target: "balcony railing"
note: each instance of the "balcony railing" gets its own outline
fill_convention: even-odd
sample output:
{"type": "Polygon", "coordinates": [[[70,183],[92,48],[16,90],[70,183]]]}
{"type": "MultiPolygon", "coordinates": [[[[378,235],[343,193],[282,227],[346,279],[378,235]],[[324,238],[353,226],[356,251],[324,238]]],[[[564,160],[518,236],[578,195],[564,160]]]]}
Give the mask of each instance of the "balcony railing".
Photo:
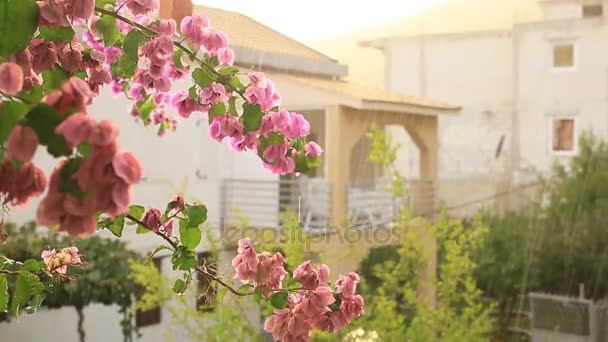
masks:
{"type": "MultiPolygon", "coordinates": [[[[240,224],[265,228],[277,228],[281,226],[282,214],[290,211],[297,216],[304,229],[309,232],[325,232],[329,230],[331,207],[331,187],[326,179],[301,177],[297,179],[286,179],[266,181],[260,180],[227,179],[223,182],[221,194],[221,207],[223,222],[230,225],[240,224]]],[[[396,220],[400,203],[407,205],[414,215],[430,216],[434,213],[435,203],[434,187],[432,182],[414,181],[409,182],[407,197],[399,202],[387,191],[388,181],[377,180],[371,185],[349,185],[347,192],[347,214],[350,226],[354,228],[387,226],[396,220]]]]}

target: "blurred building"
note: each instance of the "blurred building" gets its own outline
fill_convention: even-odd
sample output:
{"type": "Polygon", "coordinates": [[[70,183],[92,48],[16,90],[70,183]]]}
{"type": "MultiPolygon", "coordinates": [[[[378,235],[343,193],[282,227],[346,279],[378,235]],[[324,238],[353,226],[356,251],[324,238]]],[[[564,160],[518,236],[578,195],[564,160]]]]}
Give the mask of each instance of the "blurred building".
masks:
{"type": "MultiPolygon", "coordinates": [[[[460,115],[441,120],[439,133],[440,138],[438,198],[455,207],[454,213],[471,214],[481,206],[501,210],[523,204],[527,198],[520,190],[535,180],[535,173],[547,173],[554,161],[563,162],[577,153],[577,140],[582,131],[589,130],[604,138],[608,132],[608,63],[605,57],[608,53],[608,2],[600,0],[492,1],[448,0],[426,12],[393,25],[394,31],[384,33],[384,37],[366,40],[362,45],[382,52],[384,56],[384,81],[386,89],[403,93],[440,98],[463,106],[460,115]]],[[[416,168],[416,148],[403,149],[402,164],[416,168]]],[[[410,146],[407,136],[399,136],[406,146],[410,146]]]]}

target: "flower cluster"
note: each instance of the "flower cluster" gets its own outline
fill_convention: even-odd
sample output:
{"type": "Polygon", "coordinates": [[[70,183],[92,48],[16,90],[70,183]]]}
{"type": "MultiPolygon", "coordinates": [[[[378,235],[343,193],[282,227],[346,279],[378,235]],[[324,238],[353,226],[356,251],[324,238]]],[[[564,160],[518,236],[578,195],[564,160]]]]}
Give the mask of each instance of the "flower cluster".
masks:
{"type": "MultiPolygon", "coordinates": [[[[82,144],[90,146],[90,155],[86,158],[69,159],[60,164],[52,173],[47,195],[40,203],[37,213],[37,219],[38,223],[49,227],[57,224],[72,236],[86,236],[96,231],[96,212],[104,212],[111,217],[124,213],[128,208],[131,198],[131,186],[140,180],[142,173],[141,164],[131,152],[120,151],[117,141],[118,129],[112,122],[106,120],[98,122],[83,112],[78,112],[67,117],[55,130],[56,134],[63,136],[68,145],[73,148],[82,144]],[[79,190],[76,194],[65,190],[69,184],[76,184],[79,190]]],[[[62,93],[61,97],[68,96],[62,93]]]]}
{"type": "Polygon", "coordinates": [[[24,126],[16,126],[11,133],[7,142],[7,151],[4,160],[0,162],[0,194],[4,194],[4,204],[19,205],[26,203],[32,197],[42,194],[46,188],[47,180],[43,171],[32,163],[38,144],[38,138],[36,134],[30,127],[24,126]]]}
{"type": "Polygon", "coordinates": [[[64,248],[59,251],[54,249],[48,250],[44,250],[41,255],[42,259],[46,266],[46,269],[50,272],[54,272],[60,274],[66,274],[68,266],[80,265],[82,263],[78,248],[74,246],[64,248]]]}
{"type": "Polygon", "coordinates": [[[257,253],[249,239],[241,239],[238,244],[238,254],[232,259],[232,265],[236,272],[235,277],[245,284],[250,284],[260,289],[265,296],[268,296],[272,290],[282,289],[282,283],[287,274],[285,267],[285,260],[281,253],[272,254],[267,252],[257,253]]]}
{"type": "MultiPolygon", "coordinates": [[[[364,301],[362,296],[356,293],[357,284],[360,280],[357,274],[351,272],[344,276],[339,276],[332,289],[329,279],[329,269],[327,265],[313,266],[309,260],[296,268],[293,274],[293,278],[301,283],[301,288],[295,293],[288,296],[287,308],[275,309],[274,314],[267,319],[263,328],[273,336],[276,341],[309,341],[312,329],[316,329],[334,332],[339,330],[364,313],[364,301]]],[[[246,284],[250,284],[266,297],[282,289],[282,283],[286,276],[285,261],[281,254],[257,253],[249,239],[241,239],[238,244],[237,254],[232,261],[232,265],[236,273],[235,278],[246,284]]]]}

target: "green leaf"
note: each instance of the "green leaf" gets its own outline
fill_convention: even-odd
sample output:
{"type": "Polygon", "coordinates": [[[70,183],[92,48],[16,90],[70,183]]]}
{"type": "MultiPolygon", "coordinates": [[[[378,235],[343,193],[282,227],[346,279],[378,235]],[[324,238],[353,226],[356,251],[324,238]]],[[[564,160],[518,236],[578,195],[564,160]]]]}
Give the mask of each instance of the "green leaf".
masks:
{"type": "Polygon", "coordinates": [[[235,96],[233,96],[228,99],[229,107],[228,111],[231,115],[236,116],[238,116],[238,113],[236,107],[236,103],[237,97],[235,96]]]}
{"type": "Polygon", "coordinates": [[[219,74],[225,76],[230,75],[234,75],[239,72],[239,68],[234,66],[228,66],[224,67],[219,70],[219,74]]]}
{"type": "Polygon", "coordinates": [[[9,56],[25,49],[29,44],[38,27],[39,15],[39,10],[35,0],[0,0],[0,59],[5,59],[9,56]]]}
{"type": "Polygon", "coordinates": [[[63,83],[68,80],[68,75],[62,68],[56,67],[55,69],[49,70],[42,72],[43,84],[42,83],[43,89],[47,92],[56,89],[60,88],[63,83]]]}
{"type": "Polygon", "coordinates": [[[102,15],[101,17],[95,26],[95,30],[99,33],[103,40],[106,46],[112,46],[116,44],[120,40],[121,36],[120,32],[116,24],[116,20],[114,17],[107,15],[102,15]]]}
{"type": "Polygon", "coordinates": [[[36,295],[35,293],[30,303],[30,305],[26,307],[26,311],[28,314],[32,314],[36,312],[40,307],[46,296],[44,293],[37,293],[36,295]]]}
{"type": "Polygon", "coordinates": [[[14,292],[11,304],[11,311],[14,316],[18,316],[20,309],[23,305],[27,303],[32,296],[40,295],[44,290],[44,285],[40,281],[39,277],[29,272],[25,271],[21,271],[17,278],[15,286],[15,292],[14,292]]]}
{"type": "Polygon", "coordinates": [[[195,205],[187,206],[185,210],[185,214],[188,218],[188,223],[189,227],[197,227],[203,223],[207,220],[207,208],[203,204],[199,205],[195,205]]]}
{"type": "Polygon", "coordinates": [[[199,95],[197,91],[197,87],[196,85],[192,85],[194,86],[190,87],[188,93],[191,98],[196,102],[199,102],[199,95]]]}
{"type": "Polygon", "coordinates": [[[137,67],[137,61],[134,61],[126,55],[122,55],[115,63],[113,63],[111,67],[114,74],[123,78],[131,78],[134,74],[137,67]]]}
{"type": "Polygon", "coordinates": [[[28,109],[26,105],[20,102],[4,102],[0,104],[0,144],[4,143],[7,139],[13,129],[18,123],[20,119],[24,116],[28,109]]]}
{"type": "Polygon", "coordinates": [[[142,219],[145,212],[145,208],[143,206],[139,205],[131,205],[128,210],[128,214],[139,220],[141,220],[142,219]]]}
{"type": "Polygon", "coordinates": [[[9,297],[8,290],[8,284],[7,279],[5,274],[0,274],[0,312],[6,312],[8,308],[9,297]]]}
{"type": "Polygon", "coordinates": [[[124,55],[128,56],[131,60],[138,61],[138,49],[140,45],[148,39],[141,31],[137,30],[131,30],[125,37],[124,41],[123,46],[124,55]]]}
{"type": "Polygon", "coordinates": [[[75,32],[72,27],[66,27],[50,28],[46,26],[42,26],[39,28],[40,32],[39,33],[40,37],[47,40],[56,42],[69,43],[71,42],[75,32]]]}
{"type": "Polygon", "coordinates": [[[182,294],[186,289],[186,283],[185,281],[181,279],[177,279],[174,284],[173,286],[173,290],[175,293],[182,294]]]}
{"type": "Polygon", "coordinates": [[[157,247],[151,252],[147,255],[145,260],[144,263],[149,263],[156,254],[163,250],[170,250],[172,249],[167,246],[163,245],[161,245],[157,247]]]}
{"type": "Polygon", "coordinates": [[[198,68],[193,71],[192,76],[192,77],[196,84],[200,86],[202,88],[204,88],[210,85],[213,81],[213,79],[211,75],[210,75],[204,70],[200,68],[198,68]]]}
{"type": "Polygon", "coordinates": [[[22,270],[30,272],[36,272],[40,270],[45,266],[44,263],[33,259],[30,259],[25,261],[22,267],[22,270]]]}
{"type": "Polygon", "coordinates": [[[257,304],[260,304],[262,299],[262,296],[260,292],[256,289],[256,290],[252,296],[254,300],[257,304]]]}
{"type": "Polygon", "coordinates": [[[147,100],[140,104],[140,115],[141,119],[145,122],[149,119],[152,112],[156,107],[152,97],[151,97],[147,99],[147,100]]]}
{"type": "Polygon", "coordinates": [[[124,227],[125,219],[124,215],[118,215],[120,216],[116,217],[108,228],[115,236],[120,237],[122,236],[122,232],[124,227]]]}
{"type": "Polygon", "coordinates": [[[214,117],[220,115],[224,115],[226,112],[226,105],[223,103],[219,103],[212,105],[209,110],[208,117],[209,123],[211,123],[212,122],[214,117]]]}
{"type": "Polygon", "coordinates": [[[59,173],[61,181],[59,187],[60,192],[68,193],[73,195],[79,198],[83,198],[85,194],[80,187],[78,183],[73,176],[79,169],[84,159],[80,157],[68,159],[66,163],[62,167],[59,173]]]}
{"type": "Polygon", "coordinates": [[[197,262],[195,254],[190,250],[187,249],[183,246],[179,246],[174,252],[171,259],[172,261],[173,269],[185,270],[189,270],[197,266],[197,262]]]}
{"type": "Polygon", "coordinates": [[[152,232],[151,230],[146,228],[146,227],[139,225],[138,225],[136,229],[136,234],[146,234],[152,232]]]}
{"type": "Polygon", "coordinates": [[[197,227],[193,227],[189,226],[188,220],[182,219],[180,222],[180,240],[183,245],[189,250],[193,250],[197,247],[201,240],[201,230],[197,227]]]}
{"type": "Polygon", "coordinates": [[[247,132],[255,131],[259,129],[262,121],[263,114],[261,109],[259,105],[252,105],[244,102],[243,107],[243,112],[242,119],[244,127],[244,133],[249,133],[247,132]]]}
{"type": "Polygon", "coordinates": [[[235,75],[234,77],[230,78],[231,79],[227,81],[228,85],[234,90],[238,91],[243,90],[244,86],[240,79],[235,75]]]}
{"type": "Polygon", "coordinates": [[[19,93],[19,98],[23,99],[27,102],[34,103],[40,102],[40,101],[44,95],[43,87],[40,85],[33,85],[31,89],[26,91],[25,90],[19,93]]]}
{"type": "Polygon", "coordinates": [[[91,155],[92,151],[92,147],[90,143],[86,142],[84,142],[78,146],[78,152],[85,158],[89,157],[91,155]]]}
{"type": "Polygon", "coordinates": [[[55,128],[60,124],[63,119],[55,109],[45,104],[38,104],[27,113],[25,124],[33,129],[37,135],[41,145],[47,146],[48,151],[53,157],[68,156],[71,154],[72,150],[67,144],[64,137],[55,133],[55,128]]]}
{"type": "Polygon", "coordinates": [[[183,50],[179,49],[177,49],[174,54],[173,58],[174,64],[177,68],[182,69],[185,67],[182,62],[182,58],[185,52],[183,50]]]}
{"type": "Polygon", "coordinates": [[[288,293],[285,291],[279,291],[281,292],[276,292],[270,296],[270,301],[273,307],[277,309],[283,309],[287,307],[288,305],[288,293]]]}
{"type": "Polygon", "coordinates": [[[178,203],[176,201],[172,201],[167,204],[166,209],[164,213],[166,215],[168,215],[169,212],[177,207],[178,203]]]}

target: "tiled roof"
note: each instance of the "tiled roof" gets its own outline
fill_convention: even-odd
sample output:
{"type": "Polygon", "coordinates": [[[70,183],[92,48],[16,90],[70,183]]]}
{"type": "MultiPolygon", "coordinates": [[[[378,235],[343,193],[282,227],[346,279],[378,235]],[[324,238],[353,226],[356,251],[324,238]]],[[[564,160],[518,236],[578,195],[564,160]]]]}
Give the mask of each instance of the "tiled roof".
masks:
{"type": "Polygon", "coordinates": [[[245,15],[235,12],[197,5],[194,5],[193,12],[204,14],[210,18],[211,24],[213,29],[225,32],[229,36],[231,45],[255,50],[264,52],[287,55],[310,59],[314,61],[335,62],[336,61],[318,51],[283,34],[270,28],[255,20],[245,15]]]}
{"type": "Polygon", "coordinates": [[[280,74],[274,74],[303,85],[315,88],[332,93],[356,98],[366,102],[374,102],[398,104],[445,111],[457,111],[461,107],[441,101],[434,100],[422,97],[403,95],[398,93],[375,88],[368,87],[347,81],[321,78],[280,74]]]}

